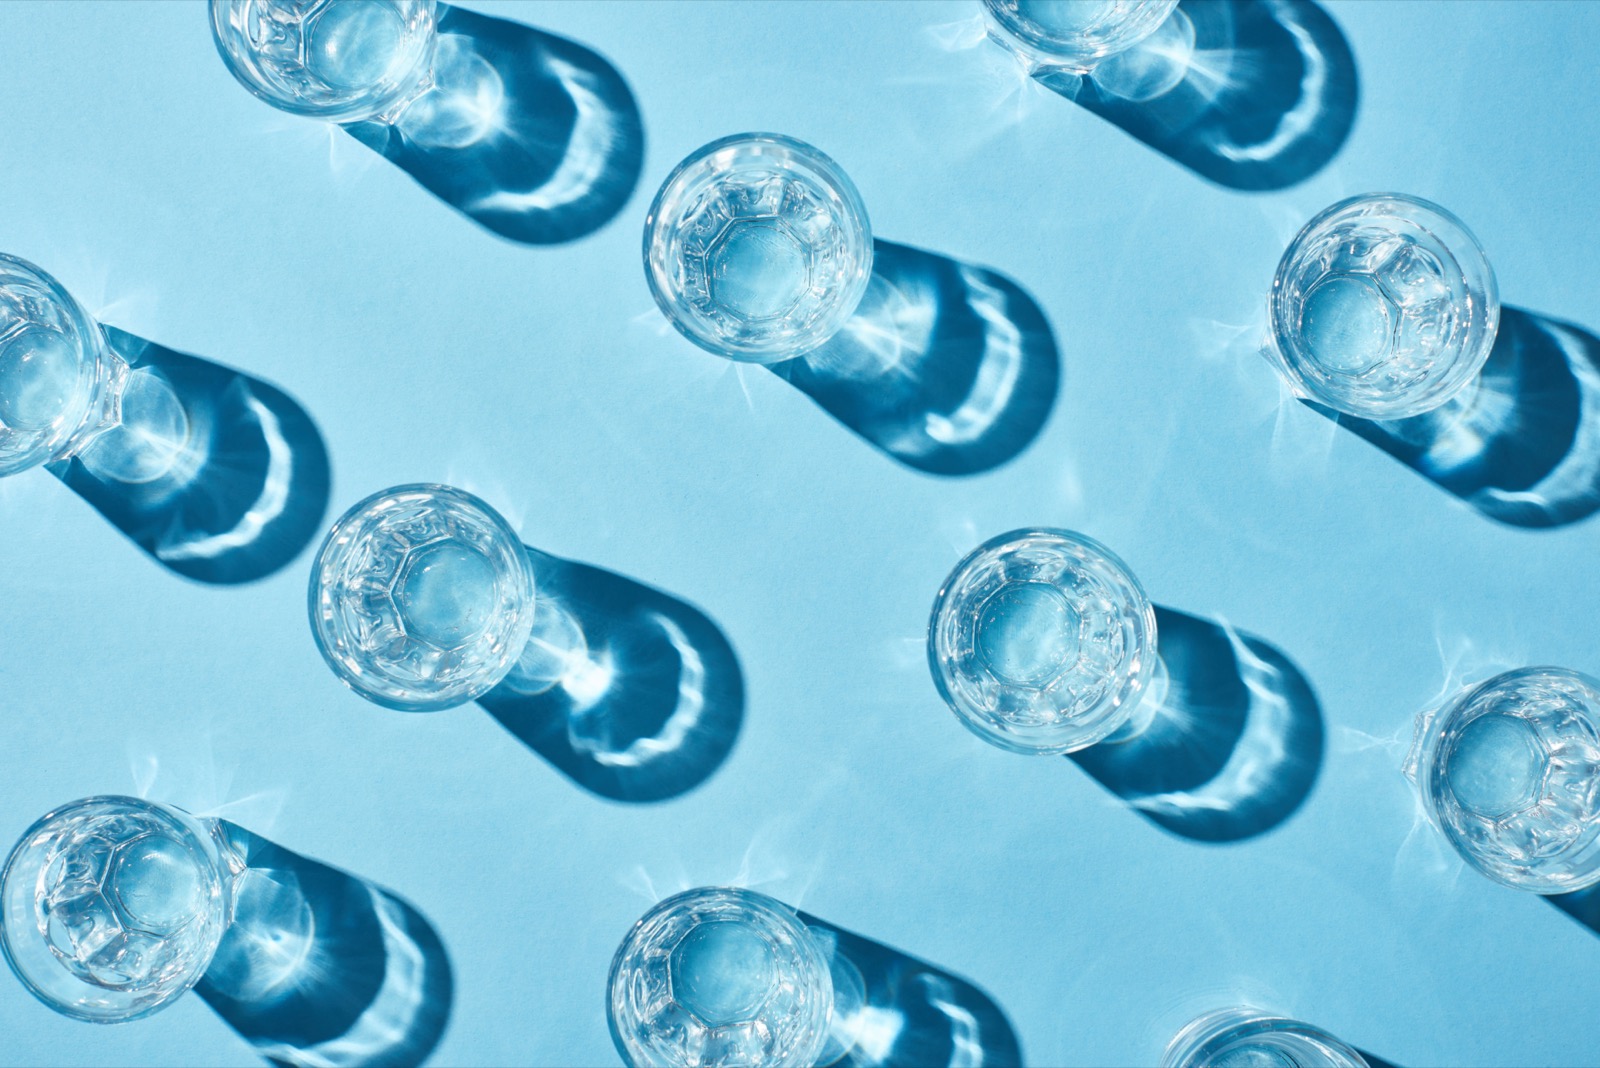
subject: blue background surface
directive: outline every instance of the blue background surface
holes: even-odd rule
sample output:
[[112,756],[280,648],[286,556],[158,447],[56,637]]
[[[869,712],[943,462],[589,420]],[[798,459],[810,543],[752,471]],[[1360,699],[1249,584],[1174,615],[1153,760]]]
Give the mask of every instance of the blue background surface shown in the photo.
[[[658,896],[694,884],[743,882],[973,980],[1006,1010],[1033,1065],[1149,1064],[1188,1017],[1241,999],[1300,1017],[1399,1064],[1595,1064],[1600,939],[1553,908],[1466,871],[1423,825],[1399,768],[1415,712],[1444,690],[1498,668],[1547,662],[1600,673],[1593,631],[1600,521],[1539,533],[1498,526],[1284,395],[1257,351],[1266,289],[1282,247],[1309,215],[1346,194],[1391,189],[1433,198],[1467,221],[1491,255],[1506,303],[1600,328],[1593,46],[1600,41],[1600,5],[1551,3],[1328,3],[1354,49],[1363,91],[1352,138],[1328,169],[1286,193],[1238,194],[1212,186],[1070,102],[1023,81],[991,45],[967,47],[975,4],[471,3],[588,44],[617,64],[637,94],[648,134],[643,178],[624,213],[589,240],[529,249],[490,237],[337,129],[276,113],[236,85],[216,55],[200,3],[0,4],[0,84],[6,110],[0,247],[50,270],[103,321],[276,382],[313,413],[334,461],[333,514],[386,485],[436,479],[476,491],[504,511],[530,544],[653,584],[699,604],[734,641],[749,687],[743,731],[729,762],[697,792],[658,806],[612,805],[575,788],[475,706],[418,717],[381,710],[344,690],[319,659],[305,621],[306,556],[266,582],[208,589],[167,574],[60,483],[40,470],[0,483],[8,625],[0,659],[6,709],[0,840],[69,798],[126,791],[225,816],[281,844],[395,889],[439,927],[456,971],[456,999],[437,1065],[616,1064],[602,1013],[606,968],[620,936]],[[746,128],[782,131],[823,147],[857,182],[878,236],[1002,271],[1047,309],[1063,356],[1063,391],[1044,434],[1020,459],[984,477],[941,481],[887,460],[774,375],[703,354],[663,325],[638,263],[642,212],[669,168],[700,144]],[[1329,738],[1320,780],[1305,806],[1275,832],[1230,847],[1195,844],[1157,830],[1064,759],[1025,759],[982,745],[943,708],[928,676],[922,640],[931,596],[955,561],[983,538],[1025,524],[1079,528],[1116,549],[1160,604],[1229,621],[1287,651],[1316,686]],[[139,1024],[100,1029],[53,1015],[7,976],[0,984],[0,1061],[10,1064],[256,1065],[253,1052],[194,996]]]

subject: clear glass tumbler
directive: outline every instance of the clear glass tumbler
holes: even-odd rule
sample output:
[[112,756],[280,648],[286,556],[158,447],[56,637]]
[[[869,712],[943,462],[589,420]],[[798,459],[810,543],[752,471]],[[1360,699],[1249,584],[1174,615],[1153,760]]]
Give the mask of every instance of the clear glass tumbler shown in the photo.
[[210,15],[214,40],[231,74],[254,95],[285,112],[341,123],[365,120],[391,120],[429,86],[436,44],[435,0],[210,0]]
[[738,888],[698,888],[666,899],[647,912],[625,937],[612,961],[607,987],[607,1014],[614,1041],[625,1062],[634,1068],[810,1068],[827,1045],[834,995],[828,956],[823,945],[788,906],[768,896]]
[[1057,70],[1072,73],[1087,73],[1108,58],[1126,51],[1155,33],[1171,16],[1179,0],[982,0],[990,38],[1017,55],[1031,72]]
[[837,164],[809,144],[777,134],[750,133],[728,137],[702,147],[677,166],[660,189],[646,216],[643,248],[647,279],[659,309],[685,337],[711,352],[742,362],[772,363],[809,352],[837,333],[855,312],[867,288],[872,266],[872,238],[866,211],[853,184]]
[[1367,1068],[1368,1062],[1360,1053],[1332,1035],[1311,1025],[1242,1007],[1208,1013],[1191,1022],[1170,1042],[1162,1061],[1162,1068]]
[[361,501],[333,524],[312,565],[309,602],[313,635],[326,661],[346,686],[379,705],[406,711],[432,711],[466,703],[494,688],[511,670],[526,647],[535,617],[534,578],[522,543],[508,523],[483,500],[458,489],[433,483],[394,487]]
[[1508,672],[1463,690],[1439,708],[1421,713],[1405,771],[1418,788],[1428,815],[1467,862],[1491,878],[1512,887],[1543,894],[1567,893],[1600,883],[1600,681],[1564,668],[1534,667]]
[[1140,725],[1157,663],[1155,611],[1138,581],[1110,549],[1083,535],[1064,530],[1026,529],[1003,534],[979,546],[956,566],[935,598],[929,626],[928,647],[931,670],[941,695],[969,729],[996,746],[1020,753],[1061,754],[1076,751]]
[[119,421],[121,396],[129,378],[127,363],[110,350],[101,327],[50,275],[26,261],[0,253],[0,477],[77,454]]
[[91,1022],[116,1023],[144,1017],[170,1004],[203,977],[231,920],[233,883],[239,870],[214,821],[199,820],[178,809],[129,797],[103,796],[75,801],[44,816],[28,829],[10,853],[0,880],[0,943],[11,969],[35,997],[64,1015]]
[[1290,244],[1280,262],[1270,293],[1271,352],[1294,392],[1343,413],[1375,420],[1403,419],[1437,408],[1475,381],[1494,344],[1500,309],[1494,273],[1479,243],[1462,222],[1436,204],[1399,194],[1370,194],[1338,202],[1312,219]]

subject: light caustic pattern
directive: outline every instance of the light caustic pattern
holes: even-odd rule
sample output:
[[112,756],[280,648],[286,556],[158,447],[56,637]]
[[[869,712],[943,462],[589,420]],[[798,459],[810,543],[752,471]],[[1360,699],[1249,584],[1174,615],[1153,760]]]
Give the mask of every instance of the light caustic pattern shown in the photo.
[[25,836],[8,863],[5,891],[7,955],[34,992],[63,1012],[98,1019],[126,1019],[149,1012],[192,986],[212,959],[227,921],[227,893],[219,857],[195,831],[165,810],[130,799],[100,798],[79,802],[45,819]]
[[1470,857],[1501,879],[1533,888],[1574,889],[1600,879],[1600,737],[1596,717],[1600,696],[1581,678],[1561,671],[1505,675],[1468,695],[1445,723],[1434,766],[1441,819],[1452,838]]
[[400,487],[358,504],[330,533],[313,572],[313,620],[324,655],[349,685],[378,703],[413,711],[447,707],[480,696],[504,677],[526,646],[534,611],[531,579],[519,540],[498,515],[473,496],[445,487]]
[[996,745],[1019,751],[1067,753],[1110,735],[1131,713],[1149,679],[1155,659],[1153,610],[1139,585],[1113,555],[1093,541],[1061,532],[1013,532],[985,545],[956,568],[937,600],[930,629],[930,652],[936,677],[948,700],[969,727]]
[[627,1062],[642,1066],[783,1066],[815,1063],[827,1040],[833,993],[828,962],[821,946],[790,909],[766,896],[738,889],[700,889],[663,901],[642,918],[620,947],[612,967],[607,1004],[614,1034]]
[[433,41],[433,4],[428,0],[216,0],[213,11],[219,44],[233,71],[252,91],[285,110],[343,121],[377,115],[421,86]]

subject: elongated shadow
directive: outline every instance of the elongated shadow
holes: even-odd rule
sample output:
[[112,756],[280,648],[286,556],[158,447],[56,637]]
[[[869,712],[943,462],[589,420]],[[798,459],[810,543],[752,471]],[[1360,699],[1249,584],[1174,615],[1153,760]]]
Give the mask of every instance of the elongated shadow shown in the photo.
[[815,352],[772,366],[774,372],[804,392],[846,426],[890,456],[911,467],[939,475],[964,475],[990,470],[1018,455],[1041,432],[1059,390],[1060,358],[1050,326],[1038,304],[1015,283],[1000,274],[911,247],[875,239],[872,277],[860,307],[839,334]]
[[580,786],[600,796],[620,802],[652,802],[677,797],[703,782],[724,762],[737,737],[744,713],[744,682],[736,654],[722,631],[700,609],[658,590],[598,567],[563,559],[528,548],[537,587],[536,629],[525,653],[506,680],[478,701],[511,733]]
[[312,418],[291,397],[257,378],[105,326],[108,343],[131,366],[122,401],[122,422],[76,455],[47,467],[158,562],[176,573],[205,583],[230,584],[258,580],[284,567],[304,549],[320,529],[329,498],[330,470],[327,450]]
[[450,963],[438,934],[415,908],[381,887],[290,851],[223,820],[226,839],[247,865],[235,886],[235,917],[196,992],[270,1063],[288,1066],[377,1066],[405,1068],[422,1064],[440,1041],[448,1020],[454,988]]
[[1577,326],[1512,307],[1503,307],[1494,346],[1476,383],[1434,411],[1403,420],[1371,421],[1308,405],[1377,446],[1488,517],[1513,526],[1544,528],[1572,523],[1600,510],[1600,338]]
[[836,1000],[829,1049],[819,1061],[819,1068],[836,1064],[854,1068],[901,1066],[908,1068],[1003,1068],[1022,1064],[1019,1039],[1002,1009],[983,991],[966,980],[888,946],[833,925],[801,911],[797,914],[830,951]]
[[1308,797],[1323,758],[1324,730],[1317,700],[1306,678],[1282,652],[1261,640],[1215,622],[1157,606],[1158,651],[1166,676],[1166,690],[1147,729],[1127,741],[1104,742],[1068,756],[1081,768],[1150,821],[1181,837],[1215,843],[1236,841],[1264,833],[1286,820]]
[[1303,181],[1322,169],[1339,152],[1352,127],[1358,99],[1357,69],[1347,40],[1329,15],[1312,0],[1182,0],[1168,23],[1140,45],[1103,63],[1091,76],[1041,75],[1038,80],[1190,170],[1224,187],[1254,191],[1280,189]]
[[441,2],[433,84],[391,124],[373,121],[345,124],[349,134],[400,167],[440,199],[485,228],[512,241],[539,246],[567,242],[597,230],[619,212],[635,189],[643,159],[643,125],[635,99],[622,76],[603,56],[577,43],[512,21],[480,15]]

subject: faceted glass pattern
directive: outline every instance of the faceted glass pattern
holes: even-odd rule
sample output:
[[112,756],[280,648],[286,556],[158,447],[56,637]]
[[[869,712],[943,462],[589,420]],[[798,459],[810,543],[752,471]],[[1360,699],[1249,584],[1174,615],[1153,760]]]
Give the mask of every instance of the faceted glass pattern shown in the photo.
[[12,851],[0,882],[4,953],[13,970],[34,995],[61,1013],[94,1022],[117,1022],[149,1015],[189,989],[205,973],[229,921],[231,877],[211,833],[183,812],[131,798],[99,797],[77,801],[35,822]]
[[435,0],[211,0],[212,32],[219,51],[233,75],[255,95],[283,111],[338,122],[392,117],[427,86],[436,41]]
[[71,454],[87,442],[94,432],[116,421],[118,395],[127,373],[126,364],[108,349],[101,328],[51,276],[24,260],[0,254],[0,475],[12,474]]
[[1314,218],[1292,242],[1280,262],[1269,301],[1274,348],[1282,370],[1298,393],[1336,410],[1370,419],[1396,419],[1415,415],[1439,406],[1474,381],[1492,349],[1500,313],[1495,276],[1477,241],[1460,221],[1438,206],[1416,198],[1387,194],[1355,197],[1332,206]]
[[1407,771],[1418,785],[1429,812],[1458,852],[1472,865],[1501,883],[1539,893],[1565,893],[1600,883],[1600,682],[1564,668],[1538,667],[1505,673],[1467,690],[1439,711],[1422,714]]
[[690,340],[712,352],[741,361],[770,363],[805,353],[831,338],[858,308],[871,274],[872,244],[867,215],[854,186],[834,162],[810,145],[774,134],[742,134],[706,145],[681,163],[663,185],[647,215],[644,239],[645,273],[661,312]]
[[1060,754],[1080,749],[1106,738],[1130,720],[1145,694],[1156,664],[1154,610],[1137,580],[1110,550],[1083,535],[1061,530],[1020,530],[987,541],[957,565],[936,597],[929,626],[929,663],[940,693],[964,724],[988,742],[1019,753]]
[[737,888],[700,888],[663,900],[641,918],[623,941],[612,962],[607,991],[607,1011],[614,1040],[625,1061],[636,1068],[734,1068],[810,1068],[827,1043],[833,999],[829,962],[821,946],[788,906],[765,895]]
[[533,579],[521,541],[501,516],[475,496],[447,486],[424,484],[397,487],[365,499],[342,517],[330,531],[313,565],[309,602],[313,632],[325,659],[345,684],[378,704],[406,711],[429,711],[458,705],[482,695],[504,678],[528,641],[534,613]]

